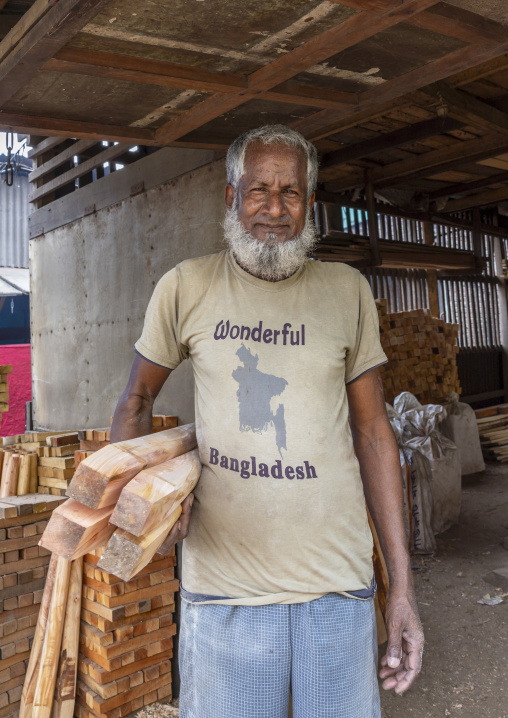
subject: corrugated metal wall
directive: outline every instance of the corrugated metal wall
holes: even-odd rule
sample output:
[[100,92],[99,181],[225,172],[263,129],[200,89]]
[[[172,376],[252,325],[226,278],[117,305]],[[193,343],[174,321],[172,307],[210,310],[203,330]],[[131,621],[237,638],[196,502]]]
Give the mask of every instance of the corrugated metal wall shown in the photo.
[[21,267],[28,268],[29,264],[28,209],[28,173],[22,170],[15,173],[13,186],[8,187],[5,182],[5,171],[0,172],[0,266],[7,267]]

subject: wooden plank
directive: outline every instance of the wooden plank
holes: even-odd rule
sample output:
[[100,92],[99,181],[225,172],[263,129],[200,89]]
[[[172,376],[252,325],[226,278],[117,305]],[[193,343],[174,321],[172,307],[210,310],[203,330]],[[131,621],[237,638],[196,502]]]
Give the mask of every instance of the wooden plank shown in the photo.
[[[94,169],[103,165],[103,163],[108,162],[126,153],[132,145],[123,143],[119,143],[106,148],[105,150],[65,172],[32,191],[29,196],[29,202],[35,202],[90,172]],[[76,443],[77,439],[77,433],[74,440],[65,442],[66,444]],[[55,446],[59,446],[64,444],[51,444]]]
[[70,479],[74,474],[74,468],[66,468],[64,469],[51,466],[40,466],[37,473],[39,477],[55,478],[62,479]]
[[93,508],[108,506],[116,503],[123,487],[142,470],[156,465],[194,449],[196,445],[195,427],[193,423],[184,426],[106,446],[80,463],[68,488],[68,495],[84,504]]
[[42,598],[34,640],[32,646],[20,705],[19,718],[29,718],[32,714],[34,696],[40,670],[42,650],[55,578],[57,565],[57,556],[51,558],[48,571],[45,588]]
[[455,212],[476,207],[480,207],[489,206],[508,199],[508,187],[503,187],[496,189],[490,189],[484,192],[470,195],[466,197],[448,201],[443,211],[446,212]]
[[407,23],[428,30],[460,39],[468,43],[477,43],[483,39],[494,43],[503,43],[506,39],[506,27],[477,13],[466,10],[455,5],[451,6],[441,2],[435,6],[415,16],[408,18]]
[[45,498],[36,493],[19,496],[12,496],[1,499],[2,503],[15,507],[17,512],[18,516],[34,515],[33,520],[39,520],[35,515],[47,512],[58,507],[66,499],[50,498],[52,499]]
[[75,460],[73,455],[66,457],[40,457],[38,463],[40,467],[54,467],[60,469],[74,469]]
[[127,640],[123,640],[115,642],[107,646],[101,646],[92,639],[94,646],[94,651],[105,659],[110,660],[128,652],[144,646],[150,645],[164,639],[170,638],[176,635],[176,626],[174,623],[167,626],[141,635]]
[[151,585],[145,588],[141,588],[131,592],[115,596],[110,596],[96,592],[100,603],[110,608],[125,605],[134,602],[138,602],[159,595],[161,591],[172,593],[179,590],[179,584],[178,580],[172,580],[161,584]]
[[[94,18],[104,4],[106,0],[61,0],[57,3],[45,3],[47,12],[42,9],[32,27],[15,43],[9,35],[0,43],[0,55],[3,59],[0,63],[0,106],[4,104],[27,82],[32,78],[45,61],[51,57],[68,42],[89,22]],[[13,28],[12,34],[17,29]]]
[[178,506],[173,513],[158,526],[143,537],[137,537],[122,529],[117,528],[111,537],[105,550],[99,562],[98,567],[128,581],[147,565],[164,541],[181,514],[181,506]]
[[30,493],[31,466],[32,466],[31,460],[31,456],[28,454],[20,456],[20,460],[17,489],[16,493],[19,495],[24,495]]
[[70,573],[68,597],[64,623],[60,658],[56,683],[52,718],[72,718],[75,704],[79,644],[79,637],[83,567],[83,557],[73,561]]
[[124,487],[111,517],[111,522],[117,526],[139,537],[151,531],[171,514],[183,501],[195,487],[200,477],[201,467],[198,450],[193,450],[162,464],[142,471]]
[[76,559],[98,546],[104,545],[113,532],[114,526],[109,524],[112,507],[101,508],[93,510],[73,499],[69,499],[54,511],[46,529],[40,540],[40,545],[59,556],[71,561]]
[[473,190],[495,185],[496,184],[508,182],[508,171],[500,173],[469,182],[463,182],[445,186],[428,194],[430,199],[439,199],[445,197],[451,197],[456,194],[466,193]]
[[93,680],[102,685],[122,678],[140,670],[142,670],[162,661],[172,658],[173,654],[172,649],[154,655],[146,657],[138,661],[119,668],[113,671],[108,671],[94,663],[90,664],[89,673]]
[[367,11],[359,13],[349,18],[339,25],[317,35],[302,45],[282,56],[248,76],[248,90],[234,93],[226,93],[213,95],[184,113],[181,117],[170,120],[156,131],[156,140],[163,144],[174,141],[218,116],[250,100],[262,91],[268,91],[318,63],[402,21],[410,15],[431,7],[438,0],[407,0],[396,7],[374,12]]
[[34,718],[50,718],[53,705],[56,678],[59,658],[69,590],[69,582],[71,570],[71,562],[58,556],[51,601],[49,609],[43,645],[40,658],[40,670],[35,690],[32,714]]
[[[135,627],[141,623],[146,622],[146,613],[140,613],[130,616],[124,616],[123,618],[112,621],[89,610],[82,607],[82,619],[90,625],[97,627],[104,632],[115,631],[127,627]],[[158,618],[162,616],[166,616],[175,611],[175,603],[151,609],[148,615],[152,618]],[[96,606],[94,602],[89,601],[88,606]]]
[[37,158],[44,154],[55,147],[61,144],[64,140],[60,137],[47,137],[39,142],[33,147],[28,151],[28,158],[33,159]]
[[433,84],[425,88],[424,92],[429,94],[448,105],[448,111],[450,115],[455,117],[468,124],[474,124],[486,127],[488,130],[499,133],[500,131],[508,132],[508,116],[497,108],[463,90],[452,87],[449,83],[442,81]]
[[75,142],[69,147],[66,148],[49,160],[32,170],[29,175],[29,181],[32,183],[44,176],[52,172],[57,168],[69,161],[73,159],[74,156],[84,152],[92,147],[97,143],[93,140],[80,140]]
[[12,453],[5,457],[2,473],[0,492],[0,499],[4,499],[9,497],[16,496],[17,491],[20,457],[18,454]]
[[31,568],[47,565],[49,563],[49,559],[48,555],[43,555],[35,558],[25,559],[19,561],[11,562],[4,564],[0,564],[0,576],[11,573],[15,573],[21,571],[28,570]]

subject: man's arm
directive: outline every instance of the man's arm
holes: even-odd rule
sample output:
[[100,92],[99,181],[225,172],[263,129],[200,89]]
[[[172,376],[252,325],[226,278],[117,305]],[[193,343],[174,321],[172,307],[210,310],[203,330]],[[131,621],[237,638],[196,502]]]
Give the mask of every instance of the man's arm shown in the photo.
[[[150,362],[137,353],[132,365],[128,383],[118,402],[115,412],[111,432],[111,443],[147,435],[152,433],[152,415],[154,402],[172,370],[170,370]],[[192,505],[194,497],[191,493],[182,504],[182,514],[159,550],[160,553],[168,554],[175,544],[186,537],[190,519]]]
[[387,416],[380,373],[376,367],[346,386],[354,445],[359,462],[367,504],[376,528],[388,570],[390,584],[387,601],[386,616],[388,642],[386,654],[381,660],[383,667],[380,672],[384,688],[399,693],[406,692],[420,671],[424,639],[415,596],[404,524],[402,483],[398,447]]

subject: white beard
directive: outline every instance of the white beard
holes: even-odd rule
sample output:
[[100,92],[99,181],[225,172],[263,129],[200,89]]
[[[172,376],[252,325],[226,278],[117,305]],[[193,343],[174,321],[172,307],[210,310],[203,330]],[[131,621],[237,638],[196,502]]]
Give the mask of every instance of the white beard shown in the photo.
[[278,242],[276,233],[267,233],[265,241],[259,240],[244,228],[239,219],[235,208],[227,208],[223,225],[224,231],[224,238],[239,265],[250,274],[267,281],[280,281],[293,275],[303,264],[317,242],[316,230],[308,210],[304,227],[300,234],[285,242]]

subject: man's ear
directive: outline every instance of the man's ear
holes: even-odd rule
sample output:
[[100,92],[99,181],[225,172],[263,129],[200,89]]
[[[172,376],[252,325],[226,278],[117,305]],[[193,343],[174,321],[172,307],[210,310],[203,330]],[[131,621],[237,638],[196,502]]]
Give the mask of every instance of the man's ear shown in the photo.
[[235,190],[231,184],[227,184],[225,191],[225,201],[226,205],[230,210],[232,207],[234,202],[235,196]]
[[308,200],[308,206],[311,211],[315,202],[315,192],[312,192]]

